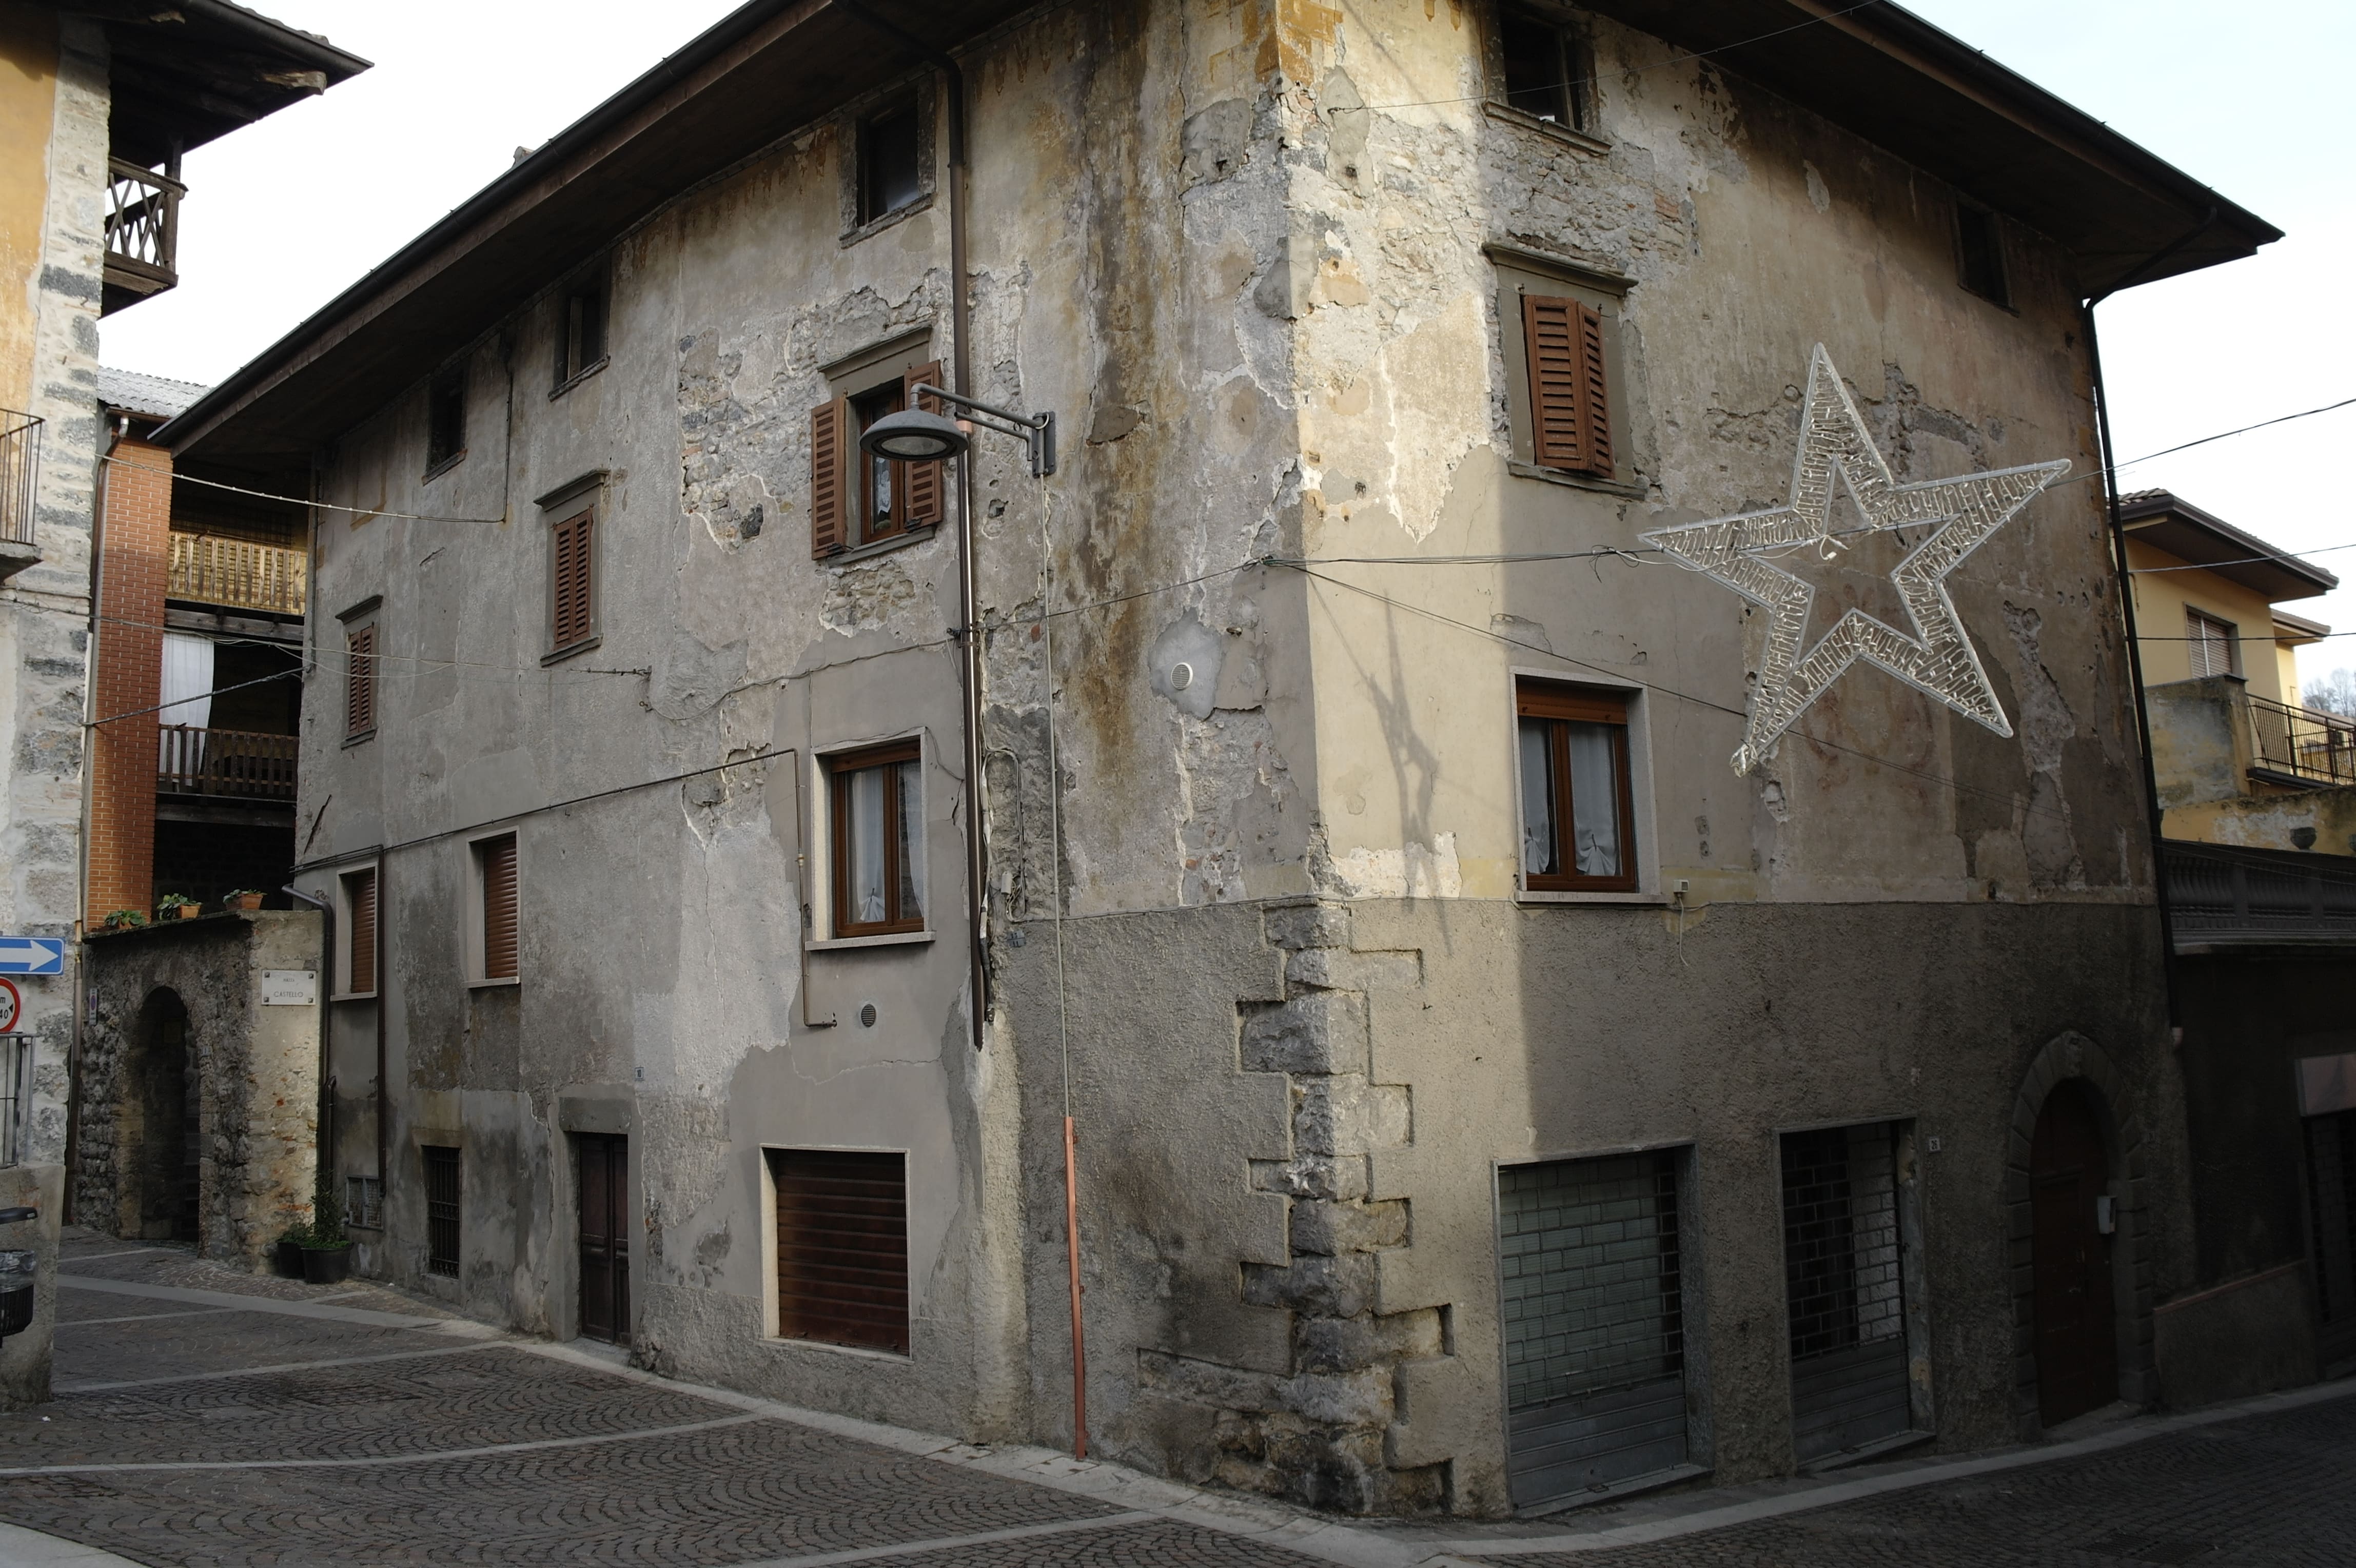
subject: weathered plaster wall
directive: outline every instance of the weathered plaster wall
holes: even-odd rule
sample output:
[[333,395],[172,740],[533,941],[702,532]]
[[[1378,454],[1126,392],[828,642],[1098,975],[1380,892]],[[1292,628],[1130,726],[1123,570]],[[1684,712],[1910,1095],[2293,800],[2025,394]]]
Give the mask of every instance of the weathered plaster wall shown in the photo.
[[143,1016],[159,992],[170,992],[187,1010],[187,1046],[196,1058],[199,1102],[199,1251],[209,1257],[261,1271],[278,1235],[311,1214],[317,1132],[319,1010],[316,1005],[262,1004],[262,971],[316,971],[320,956],[320,918],[314,912],[229,914],[130,931],[95,934],[83,945],[89,1011],[83,1034],[79,1133],[73,1181],[77,1218],[83,1223],[135,1236],[143,1164],[141,1090],[143,1074],[179,1070],[177,1063],[144,1061]]
[[55,16],[31,6],[11,5],[0,14],[0,145],[16,150],[0,173],[0,408],[25,410],[30,398],[36,356],[38,281],[48,231],[48,153],[55,115],[59,40]]
[[[92,20],[66,16],[59,20],[51,119],[31,149],[45,149],[46,177],[38,270],[28,278],[31,359],[22,409],[44,420],[35,517],[40,562],[10,578],[14,602],[0,607],[0,930],[68,937],[77,918],[89,545],[98,448],[97,334],[108,145],[108,67],[102,29]],[[52,1164],[64,1158],[75,981],[70,963],[68,973],[26,983],[23,1028],[37,1039],[29,1157]]]

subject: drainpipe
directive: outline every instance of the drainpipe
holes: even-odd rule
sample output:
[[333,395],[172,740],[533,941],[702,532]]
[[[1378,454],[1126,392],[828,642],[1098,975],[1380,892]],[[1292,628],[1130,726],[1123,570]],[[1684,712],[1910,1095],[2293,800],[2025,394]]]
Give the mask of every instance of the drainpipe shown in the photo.
[[2178,967],[2152,735],[2143,669],[2133,580],[2128,559],[2109,408],[2094,314],[2095,306],[2111,295],[2146,279],[2155,269],[2208,231],[2218,214],[2211,205],[2194,226],[2101,292],[2083,300],[2081,312],[2095,400],[2108,517],[2140,746],[2144,790],[2160,929],[2164,999],[2173,1041],[2182,1042]]
[[316,897],[289,885],[281,888],[284,894],[318,910],[322,918],[321,959],[317,975],[318,1037],[317,1057],[317,1106],[315,1142],[316,1174],[325,1175],[334,1169],[336,1154],[334,1134],[335,1112],[333,1104],[330,1041],[335,942],[335,915],[332,900]]

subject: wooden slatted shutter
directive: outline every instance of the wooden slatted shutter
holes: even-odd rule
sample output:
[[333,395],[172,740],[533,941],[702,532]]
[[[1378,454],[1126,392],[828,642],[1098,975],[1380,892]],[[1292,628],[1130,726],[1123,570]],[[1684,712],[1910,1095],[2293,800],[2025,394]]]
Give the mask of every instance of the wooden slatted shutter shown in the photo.
[[372,623],[347,630],[348,674],[347,706],[347,736],[357,736],[372,731],[377,725],[374,710],[375,684],[376,626]]
[[1612,473],[1607,385],[1601,315],[1575,299],[1524,295],[1523,312],[1533,431],[1533,460],[1540,466],[1605,476]]
[[377,938],[377,887],[375,869],[370,868],[350,874],[344,878],[348,918],[348,942],[347,966],[348,992],[358,994],[373,993],[377,988],[376,960]]
[[837,398],[814,409],[811,415],[810,525],[813,558],[824,559],[841,553],[847,547],[849,530],[849,504],[851,492],[848,469],[850,414],[846,399]]
[[905,1163],[902,1154],[778,1149],[770,1155],[776,1195],[779,1336],[907,1353],[909,1347]]
[[[902,478],[901,494],[905,495],[905,528],[939,525],[946,518],[946,462],[937,461],[899,464]],[[920,384],[942,387],[943,365],[937,360],[908,370],[904,378],[904,406],[938,414],[945,407],[937,396],[918,397],[914,389]]]
[[594,511],[586,511],[555,525],[552,543],[552,646],[559,650],[588,639],[594,628]]
[[483,908],[483,978],[489,980],[514,979],[518,974],[518,862],[516,836],[510,834],[486,842],[480,846]]

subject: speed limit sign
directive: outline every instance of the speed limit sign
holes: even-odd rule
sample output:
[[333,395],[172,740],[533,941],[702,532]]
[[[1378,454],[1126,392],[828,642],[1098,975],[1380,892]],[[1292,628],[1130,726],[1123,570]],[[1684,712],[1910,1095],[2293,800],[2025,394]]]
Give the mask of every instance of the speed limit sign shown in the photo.
[[16,1033],[22,1013],[22,998],[16,985],[9,980],[0,976],[0,1036]]

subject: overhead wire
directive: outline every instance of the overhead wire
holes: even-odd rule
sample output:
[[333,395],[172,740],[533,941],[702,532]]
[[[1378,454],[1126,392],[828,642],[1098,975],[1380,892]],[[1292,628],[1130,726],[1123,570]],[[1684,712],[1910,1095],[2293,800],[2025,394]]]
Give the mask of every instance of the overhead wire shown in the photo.
[[295,506],[350,513],[368,518],[383,518],[412,521],[459,522],[471,524],[503,525],[508,520],[400,512],[378,509],[360,508],[296,497],[291,497],[199,478],[172,469],[160,468],[102,453],[100,461],[171,480],[174,484],[186,483]]

